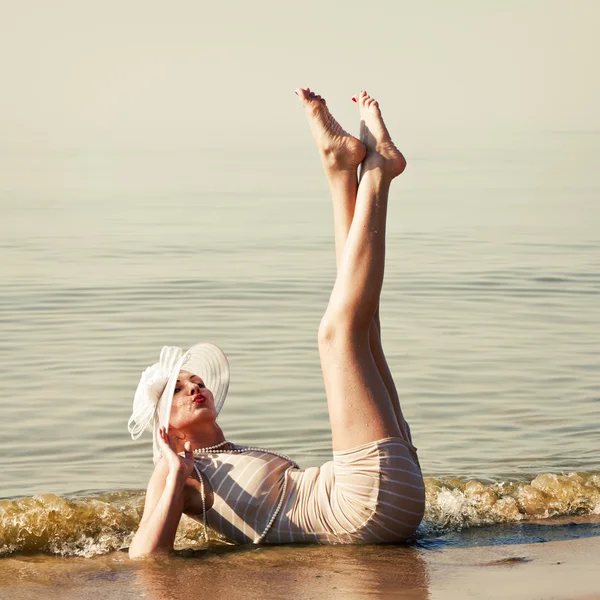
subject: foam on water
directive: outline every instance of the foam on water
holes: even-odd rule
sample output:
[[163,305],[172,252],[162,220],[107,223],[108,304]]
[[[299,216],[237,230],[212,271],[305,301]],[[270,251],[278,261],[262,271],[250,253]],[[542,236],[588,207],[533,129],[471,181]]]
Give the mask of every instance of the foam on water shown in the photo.
[[545,518],[562,515],[600,514],[600,473],[572,473],[567,475],[541,474],[529,482],[502,482],[487,484],[477,480],[470,481],[426,479],[427,504],[424,531],[456,529],[468,527],[514,522],[529,518]]
[[[0,557],[18,553],[46,553],[55,555],[88,557],[127,548],[137,528],[143,511],[144,493],[139,491],[123,491],[82,497],[62,497],[52,494],[43,494],[24,498],[0,501]],[[541,474],[527,482],[503,482],[487,484],[477,480],[462,481],[457,479],[426,479],[427,503],[425,518],[417,537],[425,537],[463,528],[518,522],[529,518],[547,518],[564,515],[581,515],[600,514],[600,473],[573,473],[566,475],[547,474]],[[184,516],[180,524],[176,540],[176,548],[200,549],[207,545],[201,524]],[[210,530],[208,545],[224,544],[228,542]]]

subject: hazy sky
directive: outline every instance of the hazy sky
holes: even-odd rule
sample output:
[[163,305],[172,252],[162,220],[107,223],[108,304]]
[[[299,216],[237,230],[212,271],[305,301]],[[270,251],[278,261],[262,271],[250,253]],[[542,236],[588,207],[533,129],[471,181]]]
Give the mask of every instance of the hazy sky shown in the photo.
[[0,148],[11,149],[135,146],[184,147],[231,144],[260,137],[266,144],[291,139],[306,124],[298,117],[293,88],[307,84],[322,93],[345,126],[357,118],[349,97],[363,86],[380,98],[387,119],[415,129],[476,131],[484,129],[600,130],[600,82],[598,62],[600,55],[600,3],[596,0],[461,0],[309,1],[265,0],[228,2],[134,0],[3,0],[0,12],[0,70],[3,82],[0,97]]

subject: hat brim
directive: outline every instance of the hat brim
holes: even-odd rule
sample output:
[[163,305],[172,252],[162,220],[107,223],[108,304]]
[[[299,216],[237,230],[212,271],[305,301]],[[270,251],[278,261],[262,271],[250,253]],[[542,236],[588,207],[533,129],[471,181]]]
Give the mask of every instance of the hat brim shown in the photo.
[[222,350],[216,345],[209,343],[200,343],[193,346],[186,352],[182,356],[173,367],[168,381],[160,399],[154,427],[154,452],[156,460],[158,452],[157,438],[159,428],[164,426],[168,432],[175,385],[181,370],[185,370],[201,377],[205,385],[213,394],[215,408],[218,415],[221,410],[227,395],[230,379],[230,371],[228,359]]

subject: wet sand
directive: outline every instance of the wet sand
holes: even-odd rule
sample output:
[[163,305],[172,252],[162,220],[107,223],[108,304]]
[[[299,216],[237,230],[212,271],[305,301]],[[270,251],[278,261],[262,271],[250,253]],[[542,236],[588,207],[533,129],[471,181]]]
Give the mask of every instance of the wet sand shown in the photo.
[[[428,547],[376,546],[345,546],[219,547],[143,561],[130,561],[125,552],[117,552],[91,559],[38,556],[8,558],[0,561],[0,597],[6,600],[26,600],[50,596],[54,600],[96,598],[120,600],[130,598],[212,600],[222,598],[245,600],[273,600],[283,598],[318,598],[322,600],[351,600],[367,598],[400,599],[460,599],[467,598],[556,599],[585,599],[600,598],[600,579],[597,574],[600,554],[600,535],[590,533],[588,537],[541,543],[514,543],[495,545],[498,540],[479,540],[467,547],[458,547],[431,540]],[[596,532],[600,517],[569,519],[578,525]]]

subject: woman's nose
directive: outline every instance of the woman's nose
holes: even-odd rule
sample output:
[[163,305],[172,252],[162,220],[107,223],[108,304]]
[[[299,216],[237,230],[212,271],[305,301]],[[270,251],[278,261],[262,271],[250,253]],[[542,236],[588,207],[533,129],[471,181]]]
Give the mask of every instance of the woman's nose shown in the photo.
[[190,392],[191,394],[195,394],[199,393],[199,388],[198,384],[194,383],[195,382],[190,382]]

